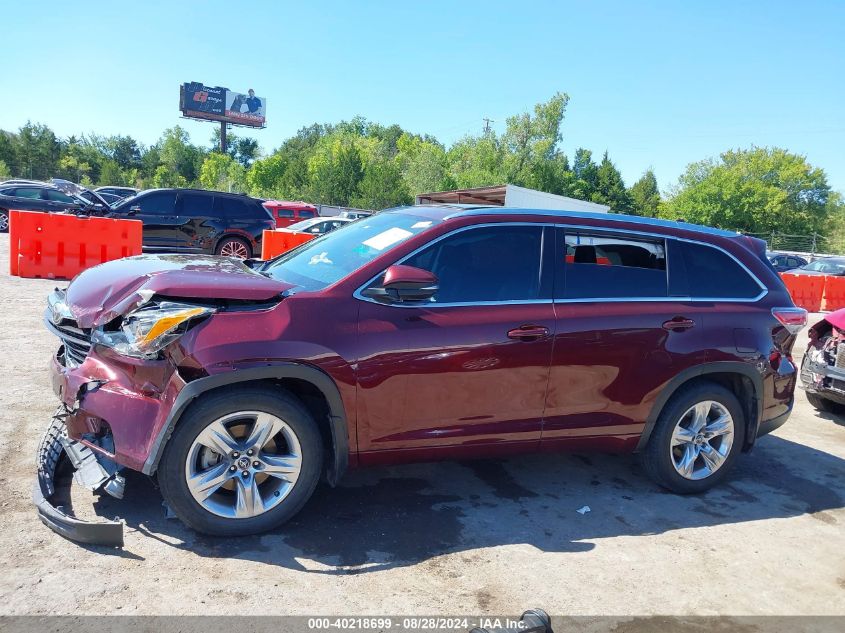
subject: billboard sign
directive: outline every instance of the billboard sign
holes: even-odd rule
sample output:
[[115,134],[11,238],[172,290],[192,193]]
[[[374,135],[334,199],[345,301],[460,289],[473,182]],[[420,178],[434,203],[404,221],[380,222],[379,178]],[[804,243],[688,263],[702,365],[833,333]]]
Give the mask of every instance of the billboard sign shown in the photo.
[[265,122],[265,115],[266,99],[255,96],[254,92],[251,88],[247,94],[238,93],[231,91],[227,91],[226,95],[225,114],[228,119],[234,122],[263,127]]
[[255,95],[251,88],[246,94],[234,92],[222,87],[210,87],[198,82],[187,82],[182,85],[180,91],[180,109],[184,116],[212,120],[223,121],[235,124],[256,127],[265,127],[266,99]]

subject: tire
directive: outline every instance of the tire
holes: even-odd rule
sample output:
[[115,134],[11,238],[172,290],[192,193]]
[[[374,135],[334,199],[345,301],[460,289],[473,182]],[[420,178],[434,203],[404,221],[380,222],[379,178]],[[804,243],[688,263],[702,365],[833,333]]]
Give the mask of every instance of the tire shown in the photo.
[[813,393],[805,392],[806,397],[811,406],[812,406],[819,411],[830,413],[842,413],[845,408],[844,406],[838,403],[827,399],[820,395]]
[[[648,475],[659,485],[677,494],[693,494],[702,492],[720,483],[727,475],[741,451],[745,430],[745,420],[742,408],[736,396],[723,386],[707,381],[701,381],[682,388],[669,399],[660,414],[645,449],[641,454],[641,462]],[[695,412],[690,410],[700,402],[702,408],[709,408],[707,428],[717,429],[716,421],[724,419],[724,413],[730,416],[732,434],[724,433],[709,439],[704,438],[705,432],[695,433],[686,428],[676,434],[676,426],[694,426]],[[686,476],[681,474],[677,463],[681,462],[681,470],[685,462],[692,462],[692,467]],[[675,445],[678,437],[689,437],[691,441]],[[695,457],[690,460],[684,460],[688,448]],[[720,465],[712,467],[717,460]]]
[[4,209],[0,209],[0,233],[7,233],[9,230],[9,214],[8,210]]
[[248,259],[252,257],[252,247],[246,240],[236,237],[224,237],[217,245],[214,253],[220,256],[234,257],[240,259]]
[[[163,497],[178,518],[198,532],[216,536],[240,536],[261,533],[281,525],[295,515],[312,495],[322,472],[323,460],[323,443],[315,421],[300,401],[288,393],[280,390],[255,386],[221,390],[202,397],[183,415],[166,447],[157,473]],[[268,475],[260,469],[251,470],[249,479],[241,468],[248,468],[251,459],[269,460],[273,455],[260,450],[247,459],[247,455],[215,453],[199,442],[211,437],[206,430],[223,419],[234,436],[240,429],[243,436],[250,435],[258,428],[259,420],[275,418],[287,428],[283,431],[270,437],[269,443],[261,444],[264,448],[282,438],[289,445],[276,456],[279,463],[297,453],[291,448],[295,440],[300,454],[300,471],[292,484],[281,477]],[[228,477],[224,484],[217,486],[203,503],[199,502],[188,483],[189,474],[196,468],[204,474],[219,468],[219,478]],[[249,508],[250,490],[259,489],[258,504]],[[219,457],[219,462],[210,466],[201,464],[210,454]],[[253,414],[261,414],[262,418],[256,418],[251,430],[249,420]],[[248,441],[242,438],[239,447],[245,452]],[[191,481],[204,481],[195,474]],[[231,466],[236,466],[235,475],[231,474]],[[240,512],[244,515],[240,517],[231,514]]]

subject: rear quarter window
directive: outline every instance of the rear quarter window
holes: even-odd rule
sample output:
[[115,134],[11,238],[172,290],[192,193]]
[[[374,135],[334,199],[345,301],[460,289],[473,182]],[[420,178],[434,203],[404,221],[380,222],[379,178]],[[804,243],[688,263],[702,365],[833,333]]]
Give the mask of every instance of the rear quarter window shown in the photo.
[[713,246],[699,243],[670,240],[669,276],[670,280],[670,294],[674,296],[688,296],[694,299],[754,299],[764,290],[745,268],[735,259],[724,251]]
[[216,214],[229,219],[271,219],[271,214],[261,205],[258,202],[247,199],[220,196],[215,198],[214,210]]

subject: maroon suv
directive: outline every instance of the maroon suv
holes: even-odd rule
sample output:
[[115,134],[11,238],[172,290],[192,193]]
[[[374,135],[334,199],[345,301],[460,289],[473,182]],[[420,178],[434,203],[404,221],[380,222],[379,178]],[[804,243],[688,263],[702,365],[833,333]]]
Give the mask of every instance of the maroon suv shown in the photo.
[[64,453],[77,468],[77,482],[121,496],[124,483],[120,470],[127,467],[156,477],[166,502],[183,521],[200,532],[237,536],[268,530],[293,516],[309,498],[322,475],[334,485],[349,467],[446,458],[486,457],[541,450],[640,452],[645,470],[662,486],[679,493],[701,492],[724,478],[733,462],[761,436],[783,424],[791,412],[796,374],[790,350],[807,314],[794,306],[758,239],[693,225],[625,216],[487,207],[421,206],[391,210],[354,222],[264,264],[203,256],[143,256],[107,263],[87,271],[50,297],[46,323],[62,342],[52,362],[53,386],[63,403],[42,445],[36,498],[42,518],[55,529],[78,540],[119,543],[121,524],[84,524],[50,505],[53,472]]

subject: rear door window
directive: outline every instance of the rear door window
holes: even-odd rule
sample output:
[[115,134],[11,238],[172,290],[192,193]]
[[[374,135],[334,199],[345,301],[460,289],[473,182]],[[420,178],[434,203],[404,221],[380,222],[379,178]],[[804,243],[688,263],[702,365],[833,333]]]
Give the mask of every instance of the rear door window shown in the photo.
[[181,194],[181,206],[180,215],[188,217],[199,217],[212,215],[214,199],[211,195],[206,195],[193,193]]
[[589,299],[660,298],[668,296],[665,243],[663,239],[647,239],[623,235],[613,235],[587,231],[581,232],[565,231],[563,245],[558,250],[558,270],[563,270],[563,274],[558,276],[556,297],[566,299]]
[[73,204],[75,201],[69,196],[60,191],[46,190],[47,198],[48,200],[58,202],[69,204]]
[[299,217],[300,217],[304,219],[308,219],[316,217],[315,213],[309,210],[303,210],[299,211]]

